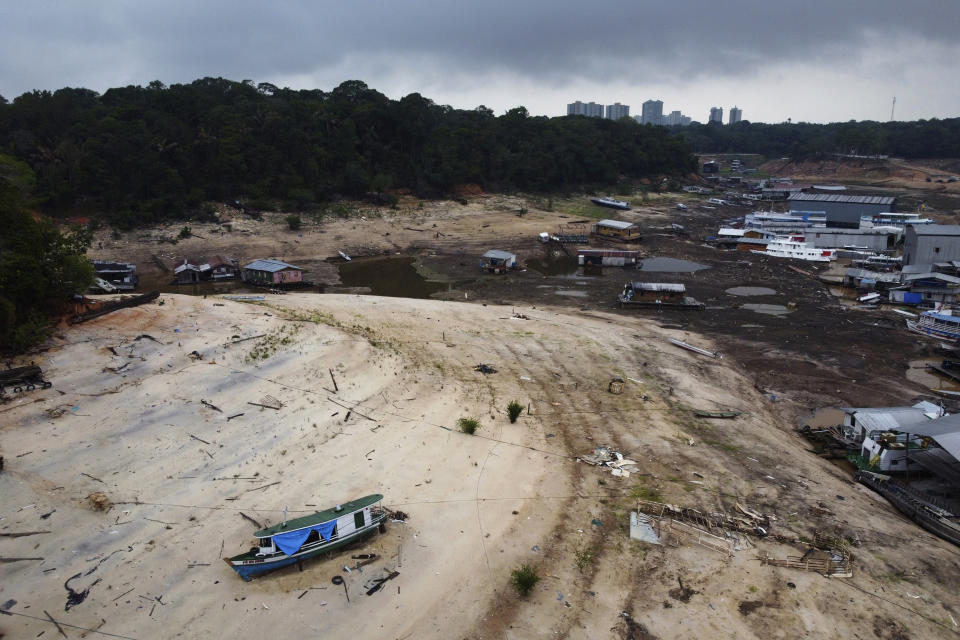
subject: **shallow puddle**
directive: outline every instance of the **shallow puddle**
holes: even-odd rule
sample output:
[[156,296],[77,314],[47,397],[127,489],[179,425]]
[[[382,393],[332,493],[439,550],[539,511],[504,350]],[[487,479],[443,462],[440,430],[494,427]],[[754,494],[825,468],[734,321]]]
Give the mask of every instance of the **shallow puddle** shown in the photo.
[[756,304],[752,303],[742,305],[743,308],[759,313],[767,315],[781,316],[793,312],[784,305],[766,304]]
[[564,289],[559,290],[554,290],[556,295],[581,298],[586,298],[588,295],[586,291],[578,290]]
[[577,272],[579,267],[577,258],[565,256],[549,259],[532,258],[525,261],[525,266],[543,275],[548,275],[552,276],[573,274]]
[[808,425],[812,428],[819,429],[842,424],[845,415],[842,409],[834,407],[826,407],[817,410],[813,414],[802,421],[802,425]]
[[764,287],[752,287],[743,286],[726,289],[726,293],[737,296],[757,296],[774,295],[778,293],[775,290]]
[[352,287],[369,287],[373,295],[413,298],[428,298],[433,294],[447,287],[445,283],[430,281],[416,271],[414,264],[417,258],[410,256],[384,256],[386,257],[355,258],[351,261],[339,264],[338,271],[343,286]]
[[694,272],[705,269],[709,269],[709,266],[686,260],[664,257],[650,258],[644,259],[639,267],[640,270],[651,272],[671,272],[676,273],[685,272]]

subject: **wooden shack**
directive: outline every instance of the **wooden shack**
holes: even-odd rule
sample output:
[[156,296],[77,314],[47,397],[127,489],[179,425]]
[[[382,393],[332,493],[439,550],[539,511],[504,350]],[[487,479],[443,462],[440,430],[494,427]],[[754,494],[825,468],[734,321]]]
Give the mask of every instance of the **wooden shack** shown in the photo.
[[595,236],[623,242],[633,242],[642,240],[642,234],[640,229],[636,224],[629,222],[616,220],[604,219],[590,226],[590,233]]
[[701,310],[705,308],[704,304],[686,295],[685,285],[680,283],[662,283],[628,282],[617,299],[619,308],[642,308],[647,307],[689,309]]
[[243,267],[243,280],[251,284],[262,286],[275,286],[282,287],[286,285],[296,285],[303,282],[303,273],[301,268],[278,260],[270,259],[260,259],[252,262]]
[[498,250],[490,250],[482,255],[481,269],[494,273],[505,273],[507,270],[516,268],[517,263],[515,254],[506,251]]

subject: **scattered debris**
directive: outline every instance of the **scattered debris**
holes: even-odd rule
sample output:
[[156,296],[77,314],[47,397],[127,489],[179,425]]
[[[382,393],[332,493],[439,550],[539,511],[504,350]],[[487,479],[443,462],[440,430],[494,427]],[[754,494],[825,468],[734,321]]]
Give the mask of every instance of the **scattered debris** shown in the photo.
[[194,360],[201,360],[204,358],[203,357],[198,351],[194,350],[188,354],[188,358],[189,357]]
[[649,516],[643,513],[632,511],[630,514],[630,538],[653,544],[661,545],[662,543],[652,527]]
[[245,414],[243,413],[239,413],[227,417],[227,421],[229,421],[232,419],[243,416]]
[[67,601],[64,610],[68,612],[71,608],[80,604],[87,598],[91,589],[102,580],[98,578],[85,589],[81,591],[76,591],[69,586],[70,582],[75,579],[81,577],[82,573],[78,573],[65,580],[64,587],[68,593]]
[[375,577],[368,580],[362,585],[368,596],[372,595],[382,588],[385,583],[399,576],[399,572],[383,569],[378,577]]
[[102,479],[98,478],[86,473],[82,472],[79,473],[84,476],[85,476],[101,483],[106,484]]
[[668,341],[676,346],[689,350],[702,355],[717,359],[722,359],[722,355],[717,352],[707,350],[673,338],[668,338]]
[[625,383],[623,379],[617,377],[611,379],[609,383],[608,388],[609,393],[614,394],[622,394]]
[[29,536],[41,534],[47,534],[52,532],[50,531],[28,531],[24,532],[0,532],[0,537],[8,537],[12,538]]
[[259,529],[263,529],[264,527],[260,522],[242,512],[238,512],[240,516],[241,516],[245,519],[250,522],[254,525]]
[[218,412],[222,413],[222,410],[216,406],[209,402],[203,399],[201,399],[201,404],[205,406]]
[[635,461],[627,459],[619,452],[613,450],[607,446],[597,446],[592,454],[578,457],[578,460],[594,466],[603,466],[610,467],[612,475],[619,477],[629,477],[638,471],[638,467]]
[[485,375],[496,373],[497,371],[493,366],[486,364],[481,363],[475,366],[473,370],[481,373]]
[[273,397],[269,395],[265,395],[259,402],[248,402],[248,404],[265,408],[269,408],[274,410],[278,410],[284,406],[280,401]]
[[111,502],[104,492],[99,491],[88,494],[87,499],[91,508],[96,511],[107,511],[113,506]]
[[190,438],[194,439],[203,443],[207,445],[211,445],[211,443],[200,438],[192,434],[188,434]]

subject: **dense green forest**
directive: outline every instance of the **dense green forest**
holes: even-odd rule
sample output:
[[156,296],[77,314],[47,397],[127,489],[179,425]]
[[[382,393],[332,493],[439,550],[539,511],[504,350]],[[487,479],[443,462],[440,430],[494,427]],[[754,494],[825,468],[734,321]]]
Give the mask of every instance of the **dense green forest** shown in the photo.
[[25,164],[7,156],[0,155],[0,234],[0,352],[20,351],[42,340],[47,334],[49,317],[63,309],[71,295],[84,292],[93,280],[94,270],[85,254],[92,236],[91,230],[78,228],[63,232],[47,218],[33,215],[26,207],[30,204],[35,184],[33,172]]
[[880,123],[871,121],[822,124],[797,123],[765,124],[745,121],[731,125],[703,124],[672,128],[672,132],[687,139],[695,152],[716,153],[756,153],[769,157],[788,157],[799,160],[834,153],[870,155],[882,154],[908,158],[960,158],[960,118],[938,119],[905,122],[897,121]]
[[189,84],[166,86],[160,83],[111,89],[102,94],[81,88],[31,92],[0,104],[0,151],[28,163],[36,175],[36,193],[43,211],[54,214],[84,212],[121,227],[141,226],[166,218],[195,215],[204,201],[242,199],[253,202],[278,199],[303,208],[341,196],[364,197],[403,188],[424,197],[450,195],[459,184],[476,184],[485,190],[532,191],[584,190],[657,175],[678,175],[697,170],[687,143],[662,128],[643,127],[630,120],[531,117],[522,106],[497,117],[490,109],[459,110],[436,104],[416,93],[394,101],[358,81],[347,81],[331,91],[282,89],[272,85],[207,78]]

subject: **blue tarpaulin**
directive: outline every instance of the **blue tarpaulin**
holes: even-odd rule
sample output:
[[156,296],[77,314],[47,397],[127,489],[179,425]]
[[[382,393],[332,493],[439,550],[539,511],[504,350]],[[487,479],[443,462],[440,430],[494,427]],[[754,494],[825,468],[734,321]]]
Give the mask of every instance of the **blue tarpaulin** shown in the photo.
[[922,302],[922,293],[917,293],[905,292],[904,295],[904,302],[912,304],[918,304]]
[[311,531],[317,531],[320,536],[325,540],[329,541],[336,524],[336,520],[293,531],[273,535],[274,542],[279,549],[288,555],[296,553],[307,539]]

